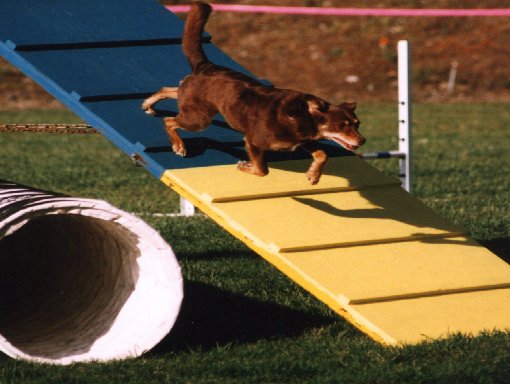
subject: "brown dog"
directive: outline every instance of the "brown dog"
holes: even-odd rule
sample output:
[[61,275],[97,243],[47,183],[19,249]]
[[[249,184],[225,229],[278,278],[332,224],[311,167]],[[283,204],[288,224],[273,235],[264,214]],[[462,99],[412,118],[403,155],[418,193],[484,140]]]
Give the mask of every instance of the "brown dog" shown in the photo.
[[239,170],[262,177],[269,172],[263,153],[268,150],[293,150],[300,146],[312,155],[313,161],[306,174],[311,185],[318,183],[327,159],[327,154],[316,145],[316,141],[322,139],[331,139],[350,151],[356,149],[365,142],[365,138],[358,132],[359,122],[354,112],[357,103],[344,103],[340,105],[333,105],[315,96],[291,90],[268,87],[250,77],[227,68],[213,64],[207,58],[200,43],[204,26],[212,10],[211,5],[201,2],[194,2],[186,21],[183,39],[183,49],[192,69],[192,74],[185,77],[178,88],[165,87],[144,101],[141,108],[150,114],[154,114],[153,105],[160,100],[167,98],[178,98],[179,112],[176,117],[168,117],[164,119],[165,128],[171,140],[173,151],[180,156],[186,156],[186,147],[177,132],[178,128],[193,131],[204,130],[211,122],[212,118],[217,112],[221,113],[232,128],[244,133],[245,147],[250,160],[237,163]]

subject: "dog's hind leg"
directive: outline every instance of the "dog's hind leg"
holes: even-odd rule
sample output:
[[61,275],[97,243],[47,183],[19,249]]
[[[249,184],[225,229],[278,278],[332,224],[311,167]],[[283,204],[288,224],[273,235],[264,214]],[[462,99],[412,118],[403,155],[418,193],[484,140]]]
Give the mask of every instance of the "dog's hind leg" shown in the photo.
[[317,147],[314,143],[308,143],[302,146],[303,149],[310,153],[313,158],[312,163],[306,173],[307,178],[311,185],[314,185],[318,183],[322,174],[324,168],[327,162],[328,158],[325,152]]
[[267,175],[269,171],[266,163],[263,157],[264,151],[255,146],[245,139],[245,147],[250,161],[241,161],[237,164],[237,168],[242,171],[251,174],[259,176],[263,176]]
[[181,107],[181,111],[174,117],[167,117],[163,119],[165,128],[172,144],[172,148],[175,153],[180,156],[186,156],[186,149],[183,141],[176,131],[180,128],[188,131],[195,132],[200,131],[206,128],[211,123],[212,117],[217,111],[209,111],[191,104],[184,103]]
[[154,115],[155,113],[154,109],[152,108],[154,104],[163,99],[167,99],[169,98],[173,99],[177,99],[178,91],[179,87],[164,87],[146,99],[144,101],[142,105],[142,110],[144,110],[147,114]]

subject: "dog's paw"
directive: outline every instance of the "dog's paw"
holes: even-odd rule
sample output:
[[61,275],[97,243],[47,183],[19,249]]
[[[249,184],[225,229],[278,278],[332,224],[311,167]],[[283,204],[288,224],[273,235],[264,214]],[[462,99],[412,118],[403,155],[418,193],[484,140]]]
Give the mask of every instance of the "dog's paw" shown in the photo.
[[311,185],[315,185],[318,184],[321,175],[315,172],[308,172],[307,171],[306,176],[308,180]]
[[186,155],[186,149],[184,145],[185,144],[173,144],[172,147],[173,152],[177,155],[183,157],[187,156]]
[[246,173],[262,177],[267,175],[268,174],[268,170],[266,169],[260,168],[250,161],[239,161],[237,164],[237,169]]
[[253,165],[251,162],[247,161],[239,161],[237,164],[237,169],[241,171],[251,173],[250,171],[253,169]]
[[154,116],[156,113],[154,109],[153,109],[151,105],[146,102],[144,102],[141,107],[143,111],[147,114]]

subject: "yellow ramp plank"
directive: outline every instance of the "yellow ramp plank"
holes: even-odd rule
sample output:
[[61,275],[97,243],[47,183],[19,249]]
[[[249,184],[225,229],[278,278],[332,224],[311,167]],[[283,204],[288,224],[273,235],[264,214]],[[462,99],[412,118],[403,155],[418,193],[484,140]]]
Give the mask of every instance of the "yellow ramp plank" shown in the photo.
[[450,224],[438,216],[429,208],[415,199],[398,186],[344,192],[250,200],[216,204],[215,208],[221,211],[225,220],[242,229],[248,236],[255,237],[276,251],[287,252],[306,250],[415,239],[431,236],[445,236],[458,235],[463,230]]
[[[328,174],[321,182],[328,191],[316,190],[311,194],[295,195],[291,189],[298,186],[304,192],[305,176],[293,170],[300,164],[291,167],[288,162],[271,164],[270,173],[275,179],[266,183],[270,176],[261,178],[245,174],[230,166],[218,166],[167,171],[162,179],[166,184],[190,196],[199,203],[212,204],[226,222],[277,251],[287,252],[323,248],[415,239],[431,236],[449,236],[461,234],[464,230],[454,226],[442,219],[429,208],[395,184],[391,184],[392,178],[388,178],[362,160],[354,157],[333,158],[332,169],[352,173],[348,178]],[[230,182],[232,190],[244,198],[232,201],[226,187]],[[333,193],[329,190],[333,184],[342,185],[344,189]],[[358,174],[371,176],[369,181],[363,176],[353,176]],[[358,185],[359,190],[352,190],[352,185]],[[365,188],[370,182],[374,183],[371,188]],[[224,172],[229,177],[221,177]]]
[[189,186],[204,200],[210,202],[222,202],[281,196],[310,194],[358,189],[379,185],[400,185],[400,180],[385,175],[359,158],[353,157],[330,158],[320,182],[316,185],[311,186],[304,175],[311,163],[311,160],[290,161],[271,163],[270,174],[264,177],[257,177],[238,171],[234,165],[213,166],[206,169],[185,169],[168,171],[171,175],[170,180],[175,180],[180,184]]
[[510,289],[495,289],[497,290],[482,291],[394,301],[358,305],[354,305],[348,309],[352,316],[361,328],[379,336],[388,344],[411,344],[426,340],[442,338],[458,332],[465,334],[476,335],[483,331],[510,331]]
[[[476,332],[486,329],[509,327],[508,306],[496,306],[497,299],[508,300],[508,287],[510,283],[510,266],[474,241],[459,235],[463,230],[448,223],[418,200],[383,176],[372,180],[356,179],[357,171],[365,171],[366,167],[355,158],[335,160],[336,167],[349,169],[353,176],[345,177],[329,174],[335,181],[325,178],[325,187],[310,192],[301,185],[306,182],[303,173],[294,171],[305,164],[271,164],[270,174],[278,178],[261,186],[265,179],[243,174],[231,166],[225,166],[166,171],[162,180],[287,275],[352,323],[377,340],[388,343],[415,342],[427,337],[439,337],[451,332]],[[483,315],[474,315],[475,297],[485,301],[481,305]],[[330,191],[332,182],[337,185],[335,194]],[[459,312],[454,309],[458,300]]]
[[474,241],[465,237],[443,239],[429,239],[425,241],[404,242],[301,252],[282,254],[284,258],[298,270],[304,280],[343,305],[440,294],[510,286],[510,266],[491,252]]

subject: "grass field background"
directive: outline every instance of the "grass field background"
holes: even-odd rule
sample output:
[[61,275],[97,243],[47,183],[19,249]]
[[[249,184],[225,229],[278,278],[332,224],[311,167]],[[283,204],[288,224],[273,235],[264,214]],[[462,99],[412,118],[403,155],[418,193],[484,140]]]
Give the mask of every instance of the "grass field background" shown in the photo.
[[[178,322],[172,331],[155,349],[138,359],[102,364],[77,364],[66,367],[35,365],[0,356],[0,383],[317,383],[497,383],[510,382],[510,332],[489,332],[479,336],[453,335],[444,339],[401,348],[380,346],[339,317],[205,217],[181,218],[154,217],[154,213],[177,212],[178,197],[99,135],[57,135],[26,133],[1,133],[0,138],[0,178],[37,187],[78,196],[104,199],[124,210],[138,214],[158,231],[172,245],[181,265],[185,279],[185,299]],[[510,110],[506,103],[484,104],[418,104],[414,111],[414,194],[453,223],[464,226],[472,236],[508,262],[510,257]],[[362,129],[368,140],[364,151],[397,149],[397,112],[394,104],[370,104],[359,107]],[[60,110],[0,112],[0,123],[80,122],[71,113]],[[390,175],[398,172],[397,160],[378,160],[371,163]]]

